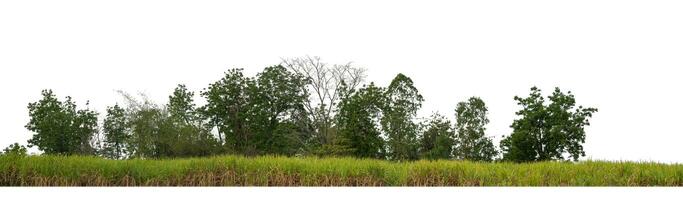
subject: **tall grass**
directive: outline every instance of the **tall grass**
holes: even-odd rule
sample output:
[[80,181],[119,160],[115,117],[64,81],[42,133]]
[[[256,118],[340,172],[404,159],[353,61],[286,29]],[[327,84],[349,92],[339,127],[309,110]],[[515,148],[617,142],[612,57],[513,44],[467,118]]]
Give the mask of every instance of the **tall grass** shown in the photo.
[[204,158],[154,160],[109,160],[95,157],[31,156],[27,157],[7,156],[0,156],[0,185],[5,186],[683,186],[683,165],[672,165],[652,163],[617,162],[601,162],[589,161],[576,163],[560,162],[548,162],[523,164],[505,163],[478,163],[462,161],[438,161],[394,162],[378,160],[347,158],[292,158],[272,156],[253,157],[227,156]]

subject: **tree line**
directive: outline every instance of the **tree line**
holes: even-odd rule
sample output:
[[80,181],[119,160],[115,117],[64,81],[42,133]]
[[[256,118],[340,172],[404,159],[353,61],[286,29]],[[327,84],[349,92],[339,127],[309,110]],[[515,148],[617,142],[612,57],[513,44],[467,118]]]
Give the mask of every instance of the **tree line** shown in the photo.
[[[182,84],[178,85],[163,106],[152,101],[142,94],[138,97],[119,90],[126,103],[108,106],[101,124],[98,119],[99,113],[88,108],[78,108],[70,96],[61,101],[52,90],[42,90],[42,99],[28,104],[30,120],[25,127],[34,134],[28,141],[28,147],[35,146],[45,154],[69,155],[96,155],[112,159],[194,157],[228,154],[252,156],[259,155],[286,155],[347,156],[404,161],[423,159],[455,159],[459,160],[528,162],[554,160],[576,160],[585,155],[582,145],[585,141],[585,127],[597,109],[589,107],[577,106],[574,95],[556,88],[546,99],[538,88],[532,87],[528,97],[515,96],[514,99],[521,108],[512,124],[512,133],[504,137],[497,147],[486,133],[488,109],[482,98],[472,97],[456,104],[454,121],[443,115],[435,114],[425,120],[419,120],[416,116],[424,100],[410,77],[400,73],[384,88],[372,82],[365,84],[365,69],[353,66],[349,63],[341,65],[329,65],[316,57],[283,59],[279,65],[267,67],[253,77],[246,76],[241,69],[231,69],[225,72],[223,77],[196,94]],[[26,149],[17,143],[4,150],[6,154],[26,153]],[[193,99],[197,94],[206,100],[205,105],[197,105]]]

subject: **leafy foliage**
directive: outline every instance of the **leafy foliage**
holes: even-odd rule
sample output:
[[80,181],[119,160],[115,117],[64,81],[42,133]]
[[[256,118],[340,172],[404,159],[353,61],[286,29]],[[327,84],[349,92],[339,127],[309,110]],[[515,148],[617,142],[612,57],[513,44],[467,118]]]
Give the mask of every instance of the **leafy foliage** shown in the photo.
[[348,148],[352,155],[357,157],[378,158],[383,158],[384,154],[384,142],[381,136],[381,128],[378,123],[382,114],[382,110],[385,106],[386,100],[384,96],[384,89],[376,86],[372,83],[356,91],[354,90],[343,92],[344,96],[338,106],[337,125],[339,132],[340,139],[338,143]]
[[164,145],[171,147],[166,152],[162,152],[161,156],[168,157],[185,157],[206,156],[214,154],[218,146],[218,143],[211,134],[209,128],[205,125],[204,120],[193,101],[194,92],[188,91],[185,85],[181,84],[174,89],[173,95],[169,96],[169,100],[166,106],[168,113],[168,118],[163,124],[162,133],[167,134],[162,139]]
[[578,160],[578,158],[585,155],[582,144],[585,142],[585,132],[584,127],[590,125],[589,120],[593,113],[597,112],[597,108],[585,108],[581,106],[576,107],[575,97],[571,92],[563,93],[559,88],[555,88],[554,92],[548,98],[551,102],[547,106],[544,99],[541,95],[541,90],[532,86],[529,97],[523,98],[517,96],[514,98],[522,108],[521,110],[516,113],[520,118],[515,120],[511,126],[513,129],[513,133],[501,141],[501,148],[504,152],[503,156],[505,160],[520,162],[540,161],[549,160],[563,160],[567,159]]
[[0,155],[4,154],[5,155],[22,156],[26,156],[27,154],[27,148],[22,145],[17,144],[19,143],[12,143],[14,144],[10,144],[8,147],[4,148]]
[[249,86],[254,84],[252,79],[244,76],[242,69],[232,69],[227,71],[222,79],[210,85],[201,95],[206,99],[207,103],[202,109],[202,114],[209,120],[210,125],[217,128],[219,143],[224,146],[230,151],[239,153],[252,154],[255,152],[255,147],[251,142],[254,137],[247,124],[247,119],[251,105],[250,100],[251,96],[248,90],[254,88]]
[[265,68],[248,87],[249,97],[249,107],[248,111],[249,129],[255,132],[255,144],[259,154],[278,154],[293,155],[298,150],[302,148],[309,134],[303,131],[300,121],[305,119],[300,116],[305,115],[304,104],[308,99],[308,93],[306,89],[307,79],[300,75],[291,72],[279,65]]
[[[121,108],[118,104],[107,108],[102,131],[104,135],[102,143],[97,121],[97,112],[87,109],[79,109],[69,96],[63,101],[58,100],[51,90],[42,90],[42,100],[28,105],[31,121],[24,127],[36,133],[27,143],[48,154],[71,155],[99,155],[113,159],[196,157],[222,154],[257,155],[291,155],[349,156],[395,160],[440,159],[455,159],[477,161],[492,161],[499,155],[491,139],[485,136],[488,110],[481,98],[473,97],[457,105],[454,127],[443,115],[435,114],[426,121],[416,123],[417,112],[425,101],[411,79],[403,74],[398,74],[385,89],[372,83],[358,87],[365,78],[364,69],[353,67],[349,64],[328,66],[316,57],[283,60],[283,65],[269,66],[253,77],[244,76],[242,69],[229,69],[222,78],[200,92],[207,104],[199,106],[194,103],[195,94],[182,84],[177,85],[166,104],[155,104],[142,93],[139,99],[121,91],[128,105]],[[582,145],[585,141],[584,127],[589,125],[588,120],[597,109],[577,107],[572,93],[564,94],[557,88],[549,98],[551,102],[547,106],[539,90],[534,86],[529,97],[515,99],[522,108],[517,114],[521,117],[513,121],[513,133],[500,142],[504,160],[519,162],[576,159],[585,155]]]
[[433,114],[430,118],[426,125],[422,125],[425,127],[420,139],[420,154],[422,158],[431,159],[451,159],[455,140],[455,136],[452,130],[451,126],[451,122],[449,121],[443,116],[439,114]]
[[52,154],[71,155],[75,154],[88,155],[94,154],[95,150],[92,146],[93,135],[97,132],[97,112],[87,109],[77,109],[76,104],[71,98],[67,96],[64,102],[58,100],[52,90],[43,90],[41,94],[43,97],[39,102],[29,103],[28,107],[30,120],[25,127],[29,130],[35,133],[32,138],[28,140],[29,146],[37,146],[39,150],[43,151],[47,154]]
[[417,134],[418,126],[413,120],[424,99],[413,85],[413,81],[408,77],[402,74],[398,74],[392,81],[385,93],[387,99],[387,103],[384,109],[381,121],[382,127],[387,135],[388,141],[387,141],[389,153],[389,157],[394,160],[414,160],[418,158],[418,147]]
[[107,115],[104,121],[103,127],[104,137],[104,145],[102,153],[105,157],[115,159],[119,159],[124,158],[127,154],[127,145],[129,137],[128,128],[128,124],[125,113],[125,110],[117,104],[117,105],[107,108]]
[[497,154],[497,152],[490,138],[485,137],[485,126],[489,123],[489,119],[487,117],[488,110],[483,100],[477,97],[470,97],[467,102],[459,102],[455,110],[456,116],[456,121],[455,128],[457,133],[456,138],[456,147],[454,151],[455,158],[460,159],[476,161],[492,161]]

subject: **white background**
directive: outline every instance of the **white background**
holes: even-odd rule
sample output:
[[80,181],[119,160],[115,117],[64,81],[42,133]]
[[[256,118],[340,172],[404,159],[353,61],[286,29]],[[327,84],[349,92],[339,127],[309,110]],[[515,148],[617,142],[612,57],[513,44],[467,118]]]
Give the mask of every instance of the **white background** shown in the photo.
[[26,104],[39,100],[41,89],[52,88],[59,97],[71,96],[83,107],[86,101],[104,117],[104,108],[121,100],[114,91],[120,89],[130,92],[144,91],[159,103],[164,103],[176,84],[184,83],[197,92],[219,79],[228,68],[243,67],[251,76],[266,66],[278,64],[281,57],[312,55],[331,63],[352,62],[368,69],[368,79],[384,87],[399,72],[412,78],[426,99],[420,115],[425,116],[437,111],[452,118],[456,103],[478,95],[488,104],[491,120],[487,133],[498,141],[502,135],[511,133],[509,126],[519,108],[512,99],[516,95],[527,95],[531,86],[539,86],[548,95],[555,86],[574,92],[579,104],[600,108],[587,129],[586,159],[673,162],[683,162],[681,86],[683,82],[679,70],[683,65],[683,7],[680,1],[605,1],[593,0],[551,1],[546,0],[530,1],[339,1],[335,2],[309,1],[140,1],[0,1],[0,145],[0,149],[14,142],[25,144],[31,134],[23,127],[28,121]]

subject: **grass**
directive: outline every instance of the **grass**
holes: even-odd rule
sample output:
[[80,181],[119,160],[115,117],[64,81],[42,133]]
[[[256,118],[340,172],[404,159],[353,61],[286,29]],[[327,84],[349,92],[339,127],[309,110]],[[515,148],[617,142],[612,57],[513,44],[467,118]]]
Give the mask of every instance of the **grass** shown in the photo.
[[345,158],[294,158],[271,156],[253,157],[227,156],[204,158],[149,160],[109,160],[95,157],[33,156],[24,157],[8,156],[0,156],[0,186],[683,186],[683,165],[675,165],[652,163],[584,161],[578,163],[562,162],[550,162],[519,164],[509,163],[479,163],[463,161],[437,161],[395,162],[367,159]]

